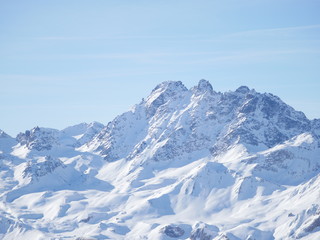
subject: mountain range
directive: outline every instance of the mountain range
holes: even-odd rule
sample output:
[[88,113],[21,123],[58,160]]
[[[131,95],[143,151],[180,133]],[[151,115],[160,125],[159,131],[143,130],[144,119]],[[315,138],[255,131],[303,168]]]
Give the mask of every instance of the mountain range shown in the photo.
[[75,239],[79,240],[100,239],[137,239],[167,240],[178,239],[201,240],[258,240],[281,239],[320,239],[320,119],[309,120],[303,113],[294,109],[285,103],[280,98],[269,93],[260,93],[245,86],[225,93],[216,91],[208,81],[201,79],[197,85],[188,90],[180,81],[167,81],[156,86],[148,96],[130,110],[118,116],[106,125],[97,122],[83,123],[60,130],[37,127],[19,134],[14,138],[0,130],[0,239],[33,239]]

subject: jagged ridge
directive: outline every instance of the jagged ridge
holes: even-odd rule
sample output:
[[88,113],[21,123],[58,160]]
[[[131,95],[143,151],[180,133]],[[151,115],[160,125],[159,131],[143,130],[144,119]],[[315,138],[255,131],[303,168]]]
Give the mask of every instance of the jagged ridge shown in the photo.
[[0,220],[0,237],[6,239],[48,239],[52,238],[135,239],[251,239],[318,239],[320,235],[318,194],[319,190],[320,173],[320,119],[308,120],[303,113],[293,109],[276,96],[268,93],[259,93],[245,86],[225,93],[217,92],[207,80],[200,80],[197,86],[188,89],[180,82],[167,81],[160,84],[149,95],[129,111],[117,117],[105,126],[98,123],[80,124],[60,130],[37,127],[20,134],[15,139],[0,131],[1,202],[0,209],[5,217]]

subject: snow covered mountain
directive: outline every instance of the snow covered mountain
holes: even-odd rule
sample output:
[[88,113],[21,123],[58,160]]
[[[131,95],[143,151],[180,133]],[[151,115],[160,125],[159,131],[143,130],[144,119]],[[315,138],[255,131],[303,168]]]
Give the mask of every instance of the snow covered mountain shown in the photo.
[[163,82],[154,89],[149,96],[127,112],[117,117],[105,126],[99,123],[81,124],[60,130],[36,127],[12,138],[0,130],[0,212],[0,238],[5,239],[187,239],[195,240],[284,239],[320,239],[320,119],[310,120],[272,94],[258,92],[243,86],[234,91],[223,93],[215,91],[208,81],[200,80],[197,86],[188,89],[180,82]]

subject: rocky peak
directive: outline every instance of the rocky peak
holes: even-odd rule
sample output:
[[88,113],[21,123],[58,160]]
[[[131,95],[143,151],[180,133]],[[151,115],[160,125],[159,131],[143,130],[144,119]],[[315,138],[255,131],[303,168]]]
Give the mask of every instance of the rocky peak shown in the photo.
[[[242,144],[251,149],[264,149],[274,146],[311,129],[310,121],[301,114],[283,102],[277,97],[271,94],[258,93],[245,86],[240,87],[235,91],[213,94],[206,94],[213,91],[211,84],[206,80],[200,80],[198,85],[188,91],[181,82],[165,82],[158,85],[152,92],[150,96],[137,107],[135,111],[130,111],[119,116],[102,131],[93,143],[87,143],[104,156],[113,161],[128,156],[130,160],[136,156],[145,154],[156,161],[163,159],[173,159],[184,154],[205,149],[211,149],[213,154],[224,151],[226,147],[235,144]],[[152,148],[150,144],[157,146],[152,154],[147,152]],[[207,97],[197,97],[202,95]]]
[[231,98],[226,98],[226,105],[232,101],[234,112],[234,121],[229,123],[228,132],[221,142],[228,142],[227,146],[232,142],[239,142],[253,146],[265,146],[262,148],[272,147],[285,141],[297,135],[311,130],[311,124],[304,114],[294,109],[285,103],[278,97],[268,93],[263,94],[250,92],[243,97],[239,95],[233,99]]
[[40,130],[39,126],[37,126],[32,129],[33,132],[40,131]]
[[239,86],[241,87],[237,88],[235,92],[237,93],[246,94],[250,92],[250,89],[246,86]]
[[205,80],[206,79],[201,79],[196,87],[194,88],[197,93],[204,93],[206,92],[211,93],[213,92],[213,88],[209,81]]
[[183,94],[183,93],[188,91],[188,89],[183,85],[181,81],[168,81],[160,84],[156,87],[148,97],[145,104],[146,104],[147,108],[147,114],[149,117],[153,116],[159,107],[165,104],[169,101],[175,99]]
[[21,145],[25,145],[29,150],[34,149],[38,151],[45,150],[49,150],[51,149],[53,144],[57,144],[58,140],[59,131],[55,129],[34,127],[33,129],[25,131],[25,133],[21,133],[17,135],[17,140],[20,144]]
[[181,81],[166,81],[157,85],[152,91],[151,96],[154,92],[161,91],[161,92],[168,91],[172,92],[177,91],[187,91],[187,89],[183,84]]

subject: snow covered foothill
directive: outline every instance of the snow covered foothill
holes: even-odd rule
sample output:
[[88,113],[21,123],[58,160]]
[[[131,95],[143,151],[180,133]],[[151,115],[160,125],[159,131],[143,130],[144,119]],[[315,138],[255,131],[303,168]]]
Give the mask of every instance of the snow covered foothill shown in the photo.
[[268,93],[259,93],[245,86],[225,93],[218,92],[207,80],[202,80],[189,90],[181,82],[167,81],[156,86],[148,96],[130,110],[118,116],[106,125],[98,123],[82,123],[60,130],[38,127],[26,131],[13,138],[0,130],[0,239],[157,239],[222,240],[257,239],[261,240],[278,239],[320,239],[320,208],[319,204],[320,184],[320,119],[310,120],[302,113],[285,104],[280,98]]

